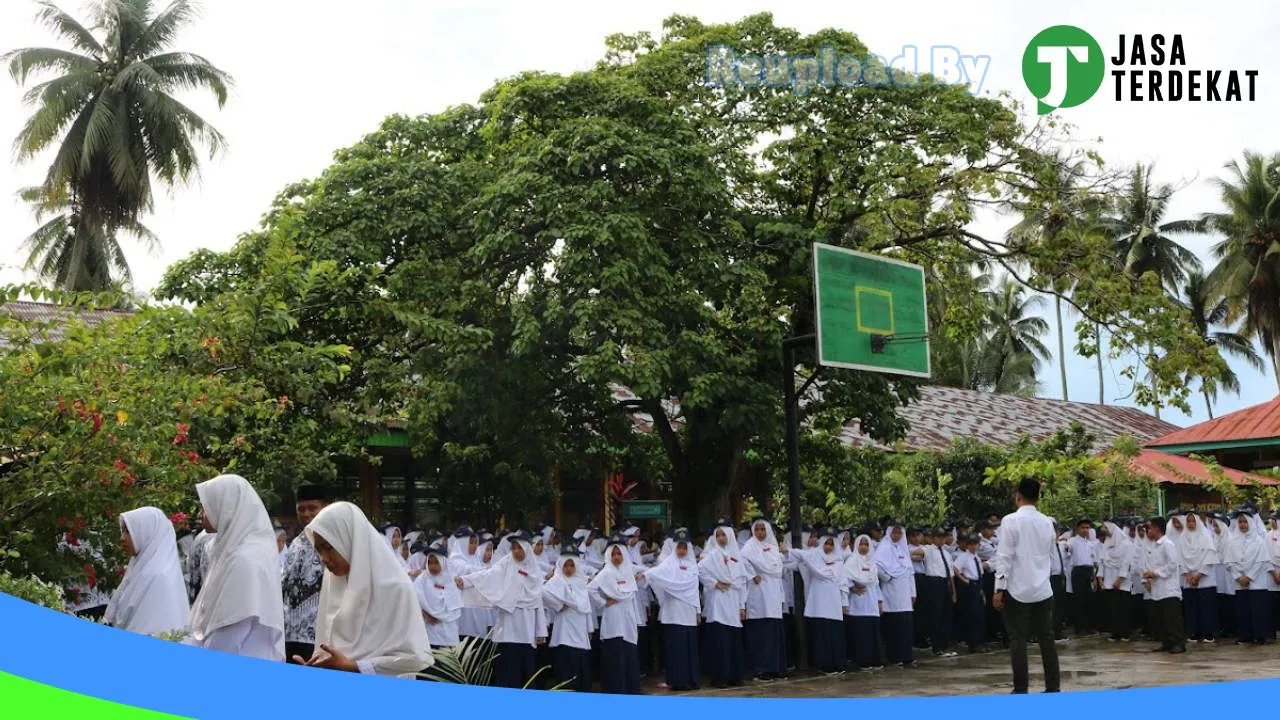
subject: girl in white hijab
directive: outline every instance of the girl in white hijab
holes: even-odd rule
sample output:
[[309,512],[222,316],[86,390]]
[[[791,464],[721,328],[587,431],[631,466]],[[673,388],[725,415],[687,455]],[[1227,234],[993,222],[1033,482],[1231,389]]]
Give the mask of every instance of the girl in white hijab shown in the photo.
[[747,668],[750,677],[763,680],[776,679],[786,674],[785,645],[785,633],[783,622],[785,599],[783,585],[784,561],[772,524],[759,517],[750,526],[750,536],[741,549],[741,557],[746,567],[748,578],[744,634],[747,650],[746,655],[752,667]]
[[142,507],[120,515],[121,539],[125,552],[130,558],[123,580],[112,596],[104,615],[105,622],[114,627],[139,634],[154,635],[186,629],[189,611],[187,590],[181,567],[173,526],[163,512],[153,507]]
[[1235,584],[1230,579],[1226,561],[1227,542],[1231,532],[1227,521],[1219,514],[1215,512],[1206,516],[1205,520],[1209,527],[1214,540],[1220,563],[1215,568],[1215,580],[1218,608],[1218,623],[1219,635],[1225,637],[1236,633],[1237,625],[1235,618],[1236,613]]
[[384,535],[387,546],[393,550],[395,558],[404,571],[408,572],[408,564],[407,559],[404,554],[404,541],[399,527],[393,526],[387,526],[384,531]]
[[709,539],[698,565],[700,578],[705,593],[704,608],[705,625],[704,638],[706,644],[704,655],[713,687],[720,688],[742,684],[744,666],[742,632],[746,606],[747,586],[752,577],[740,557],[734,530],[728,522],[721,522]]
[[209,565],[200,591],[191,609],[189,642],[207,648],[244,656],[277,661],[284,661],[284,613],[277,545],[273,528],[263,503],[247,481],[237,475],[223,475],[196,486],[206,525],[214,537],[209,552]]
[[1130,641],[1133,610],[1130,589],[1133,572],[1133,544],[1126,531],[1113,521],[1105,521],[1106,536],[1099,559],[1099,578],[1101,583],[1103,603],[1110,620],[1110,639],[1114,641]]
[[546,641],[547,625],[541,593],[543,577],[534,558],[528,534],[514,533],[504,540],[509,549],[488,568],[457,578],[457,585],[462,591],[463,603],[468,606],[494,608],[497,616],[490,638],[498,647],[498,656],[494,662],[494,684],[500,687],[523,688],[536,671],[536,648]]
[[854,553],[844,561],[845,580],[849,583],[848,620],[852,624],[853,653],[855,668],[860,671],[884,669],[881,657],[880,599],[879,572],[872,540],[868,534],[858,535],[853,543]]
[[883,604],[881,619],[886,648],[886,661],[901,667],[914,667],[914,622],[913,607],[917,595],[913,562],[902,525],[894,524],[889,528],[888,535],[877,545],[876,558]]
[[700,570],[693,557],[689,533],[679,528],[664,544],[663,556],[658,565],[644,573],[646,580],[659,602],[659,621],[662,625],[666,659],[666,689],[681,691],[697,689],[701,678],[698,636],[698,626],[701,619]]
[[1232,533],[1228,539],[1225,558],[1231,581],[1236,585],[1237,621],[1240,638],[1237,643],[1261,645],[1271,638],[1272,610],[1268,590],[1273,562],[1262,522],[1255,512],[1239,512],[1231,526]]
[[804,614],[811,648],[811,662],[816,668],[829,675],[841,674],[847,660],[843,624],[844,609],[848,604],[847,593],[848,584],[844,574],[843,562],[839,555],[835,534],[827,532],[818,537],[817,547],[803,550],[793,550],[806,570]]
[[599,627],[601,680],[603,692],[614,694],[640,694],[640,676],[638,652],[638,622],[635,616],[635,595],[638,591],[637,572],[621,539],[617,539],[606,547],[604,554],[606,563],[588,584],[589,595],[594,607],[602,611]]
[[[1199,642],[1214,642],[1218,631],[1217,582],[1217,568],[1221,563],[1213,531],[1206,520],[1192,511],[1184,515],[1181,520],[1182,529],[1170,534],[1180,556],[1182,577],[1181,582],[1183,604],[1188,626],[1188,637]],[[1171,519],[1168,525],[1174,525]]]
[[314,667],[388,676],[416,675],[434,664],[417,596],[393,549],[383,542],[362,511],[352,503],[338,502],[325,507],[305,529],[325,568],[319,600],[316,632],[317,652],[309,659],[293,658],[298,662]]
[[541,589],[543,604],[551,619],[552,627],[550,641],[553,675],[557,684],[565,684],[565,688],[575,692],[590,692],[592,688],[591,657],[591,634],[594,628],[594,617],[588,592],[585,572],[578,568],[579,553],[571,547],[570,552],[559,556],[553,570],[553,576]]
[[[457,529],[448,540],[449,563],[448,572],[455,577],[461,577],[482,569],[481,554],[481,546],[477,534],[469,527],[464,526]],[[484,639],[488,633],[490,610],[486,608],[467,607],[463,606],[458,623],[458,630],[460,637]]]
[[440,648],[455,647],[459,642],[459,620],[462,614],[463,604],[460,592],[456,585],[456,577],[449,569],[448,559],[442,550],[433,548],[428,551],[423,571],[414,581],[414,586],[426,626],[430,646]]

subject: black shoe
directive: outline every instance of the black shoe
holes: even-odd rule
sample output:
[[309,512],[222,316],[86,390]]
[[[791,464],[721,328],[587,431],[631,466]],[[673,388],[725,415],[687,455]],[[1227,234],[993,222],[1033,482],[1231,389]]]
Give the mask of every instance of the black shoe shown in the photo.
[[1028,690],[1022,690],[1015,689],[1009,693],[1015,695],[1024,694],[1028,694]]
[[1185,646],[1178,646],[1167,651],[1171,654],[1182,654],[1187,652]]

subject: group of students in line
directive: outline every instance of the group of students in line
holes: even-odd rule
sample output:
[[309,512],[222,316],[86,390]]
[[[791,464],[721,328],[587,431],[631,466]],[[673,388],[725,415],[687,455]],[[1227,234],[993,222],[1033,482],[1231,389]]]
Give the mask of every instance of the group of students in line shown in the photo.
[[[703,536],[676,527],[658,543],[645,543],[634,526],[607,538],[587,527],[563,537],[552,527],[494,533],[461,527],[445,535],[374,528],[356,505],[331,501],[324,488],[302,487],[296,501],[303,530],[286,546],[253,488],[240,476],[225,475],[198,485],[203,530],[178,542],[171,520],[157,508],[136,509],[120,516],[122,543],[131,561],[104,614],[109,625],[145,634],[187,631],[190,644],[240,655],[354,672],[431,679],[432,649],[454,647],[467,637],[495,645],[494,685],[525,688],[543,666],[552,668],[546,683],[581,691],[639,693],[642,677],[661,668],[666,689],[686,692],[708,681],[718,688],[785,677],[797,665],[793,613],[802,612],[809,665],[827,674],[914,666],[917,648],[951,657],[953,644],[975,652],[1002,635],[1000,615],[992,610],[993,560],[999,544],[999,521],[925,530],[886,519],[857,530],[803,527],[800,547],[792,548],[786,530],[761,517],[737,528],[724,519]],[[1251,506],[1226,516],[1185,512],[1150,521],[1079,522],[1061,537],[1053,562],[1054,610],[1068,608],[1079,633],[1105,627],[1115,640],[1127,640],[1139,626],[1171,653],[1185,650],[1185,636],[1208,642],[1234,630],[1242,643],[1264,643],[1275,637],[1274,606],[1280,599],[1280,531],[1268,529]]]

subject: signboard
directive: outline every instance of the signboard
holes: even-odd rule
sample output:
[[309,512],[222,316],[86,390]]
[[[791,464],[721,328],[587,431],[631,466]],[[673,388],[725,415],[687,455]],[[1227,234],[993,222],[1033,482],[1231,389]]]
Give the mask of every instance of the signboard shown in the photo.
[[665,519],[667,510],[667,501],[623,501],[622,506],[622,518],[627,520]]
[[925,378],[931,377],[924,268],[898,260],[817,243],[814,247],[816,345],[820,365]]

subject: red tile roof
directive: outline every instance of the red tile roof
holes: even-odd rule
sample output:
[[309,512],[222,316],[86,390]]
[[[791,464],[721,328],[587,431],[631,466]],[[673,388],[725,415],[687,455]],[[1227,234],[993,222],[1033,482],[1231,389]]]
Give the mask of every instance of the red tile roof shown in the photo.
[[1234,412],[1209,421],[1162,436],[1147,443],[1147,447],[1154,447],[1276,438],[1280,436],[1280,396],[1271,401]]
[[[988,444],[1009,448],[1025,433],[1037,440],[1046,438],[1078,421],[1095,436],[1099,450],[1121,436],[1129,436],[1141,442],[1178,430],[1176,426],[1133,408],[998,394],[939,386],[921,387],[920,400],[899,411],[911,425],[902,446],[907,451],[944,450],[954,438],[969,437]],[[841,436],[847,443],[892,449],[861,433],[856,419],[845,427]]]
[[[1151,477],[1158,484],[1188,485],[1207,485],[1213,476],[1208,465],[1191,458],[1148,449],[1143,451],[1131,461],[1130,466],[1134,471]],[[1221,467],[1222,472],[1236,485],[1241,486],[1259,485],[1272,486],[1280,485],[1280,481],[1259,475]]]

